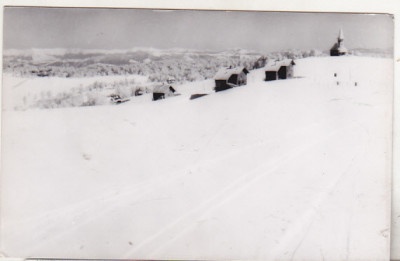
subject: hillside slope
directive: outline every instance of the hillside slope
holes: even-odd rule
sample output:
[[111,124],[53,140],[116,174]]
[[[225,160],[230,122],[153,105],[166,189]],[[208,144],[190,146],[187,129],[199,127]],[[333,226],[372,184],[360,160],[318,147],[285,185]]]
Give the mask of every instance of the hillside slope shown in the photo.
[[1,249],[8,256],[24,256],[90,258],[183,259],[336,260],[383,260],[389,257],[389,214],[392,99],[392,61],[388,59],[351,57],[327,57],[297,60],[295,79],[264,82],[262,69],[250,72],[248,85],[189,101],[187,94],[155,102],[130,102],[117,106],[101,106],[46,110],[4,111],[3,150]]

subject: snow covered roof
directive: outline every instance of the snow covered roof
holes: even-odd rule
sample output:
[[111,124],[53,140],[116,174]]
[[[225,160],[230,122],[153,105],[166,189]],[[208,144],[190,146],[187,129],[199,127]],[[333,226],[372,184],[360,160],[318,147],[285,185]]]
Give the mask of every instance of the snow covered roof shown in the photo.
[[291,59],[285,59],[281,61],[277,61],[270,63],[269,63],[265,66],[265,70],[268,71],[277,71],[283,66],[291,66],[289,65],[294,64],[294,61]]
[[294,65],[295,64],[293,60],[294,59],[285,59],[279,62],[281,65],[282,66],[288,66],[292,64]]
[[281,65],[278,63],[274,63],[276,64],[268,64],[265,66],[265,70],[268,71],[278,71],[280,69]]
[[153,93],[166,93],[171,92],[170,88],[174,88],[172,86],[168,85],[164,85],[160,86],[157,86],[153,88]]
[[244,67],[237,67],[235,68],[221,68],[217,73],[215,77],[215,80],[227,80],[229,79],[231,75],[235,74],[239,74],[243,71],[246,75],[248,72],[248,70]]

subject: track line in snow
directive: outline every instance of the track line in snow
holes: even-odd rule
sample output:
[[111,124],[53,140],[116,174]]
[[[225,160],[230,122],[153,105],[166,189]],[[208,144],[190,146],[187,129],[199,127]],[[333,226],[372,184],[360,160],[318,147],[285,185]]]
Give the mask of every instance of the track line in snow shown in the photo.
[[[317,216],[318,212],[321,207],[323,202],[325,202],[338,186],[345,178],[349,178],[348,173],[352,174],[350,178],[354,179],[354,176],[358,173],[350,173],[349,171],[353,168],[362,163],[360,161],[365,153],[368,146],[366,144],[368,143],[367,138],[369,136],[365,129],[361,127],[359,123],[355,123],[363,137],[364,142],[361,142],[361,145],[354,154],[348,165],[345,169],[336,179],[331,182],[329,187],[321,192],[310,205],[310,207],[293,223],[286,230],[287,232],[284,236],[280,242],[279,246],[273,250],[274,254],[272,255],[275,259],[280,255],[278,253],[291,252],[290,260],[293,260],[297,251],[300,247],[303,242],[306,238]],[[295,247],[292,251],[288,251],[288,247],[291,242],[295,242],[298,241]],[[351,230],[350,228],[348,232]],[[285,259],[286,257],[282,257]]]
[[[244,174],[232,182],[222,190],[210,197],[200,205],[184,215],[180,217],[157,233],[144,240],[133,249],[124,255],[124,258],[132,257],[144,247],[164,235],[172,235],[171,230],[177,229],[177,226],[183,222],[190,223],[190,221],[196,218],[201,217],[221,206],[235,197],[257,181],[271,173],[280,167],[281,164],[285,164],[301,155],[310,149],[329,139],[338,133],[354,126],[355,122],[348,125],[334,130],[310,144],[299,146],[281,157],[271,162],[261,165],[252,171]],[[151,252],[148,256],[152,258],[166,246],[171,244],[188,232],[191,229],[196,225],[192,223],[188,225],[183,229],[179,229],[180,232],[173,237],[168,237],[168,240],[161,240],[156,245],[161,246]],[[257,176],[251,177],[251,174],[263,169],[268,169]]]
[[[263,173],[252,178],[241,186],[238,186],[237,190],[233,191],[230,195],[227,195],[214,205],[207,209],[198,211],[199,213],[194,218],[196,217],[200,219],[205,217],[209,213],[218,208],[235,197],[240,193],[244,192],[246,188],[247,188],[259,180],[280,167],[280,165],[296,158],[319,144],[328,140],[332,137],[340,132],[345,131],[354,126],[358,126],[358,123],[351,123],[349,125],[331,132],[328,136],[324,137],[310,145],[307,145],[294,152],[290,153],[282,158],[277,160],[276,165],[270,169],[265,173]],[[304,222],[308,231],[310,229],[317,213],[318,208],[334,189],[342,180],[342,178],[346,175],[348,171],[354,164],[355,158],[360,157],[360,154],[356,153],[346,169],[338,178],[338,179],[331,183],[332,185],[328,190],[324,190],[321,194],[311,205],[308,211],[305,212],[300,220],[296,222],[292,229],[286,229],[286,231],[296,231],[302,238],[293,252],[293,256],[298,248],[300,247],[301,243],[306,237],[308,232],[304,233],[301,233]],[[155,258],[159,257],[159,253],[166,247],[172,244],[187,233],[197,225],[192,222],[177,234],[173,238],[169,237],[168,240],[160,241],[163,242],[155,245],[161,245],[151,253],[150,257]],[[276,256],[280,253],[284,253],[283,249],[279,249],[272,252],[276,253],[271,256]],[[284,241],[292,240],[292,234],[289,234]],[[288,247],[287,243],[280,244],[283,248]],[[175,234],[171,232],[167,234]],[[365,146],[363,150],[365,152]],[[297,227],[297,229],[293,228]]]
[[[61,224],[59,224],[61,218],[68,216],[70,221],[80,215],[84,215],[83,220],[78,223],[69,229],[56,233],[52,233],[38,243],[31,247],[29,250],[34,252],[36,250],[46,246],[48,242],[56,240],[81,228],[97,219],[100,216],[105,216],[105,214],[110,213],[121,204],[121,199],[128,197],[132,197],[135,201],[139,201],[144,198],[150,193],[157,189],[157,187],[166,186],[177,178],[184,176],[186,173],[184,169],[180,174],[173,175],[168,179],[164,177],[159,177],[155,179],[148,180],[134,185],[138,188],[134,190],[131,186],[127,186],[120,192],[111,191],[98,197],[88,199],[83,202],[79,202],[75,204],[65,207],[60,210],[51,211],[52,213],[50,218],[48,213],[46,214],[41,214],[35,218],[41,221],[36,223],[42,228],[42,231],[50,231]],[[21,222],[13,223],[13,226],[18,227],[22,226]],[[96,215],[87,215],[87,213],[94,213],[94,211],[99,209],[102,211],[96,211]],[[25,223],[33,222],[31,217],[29,220],[24,220]]]
[[[100,212],[98,212],[98,216],[101,216],[112,211],[118,206],[119,200],[128,197],[134,197],[136,201],[144,197],[158,186],[166,186],[175,179],[185,175],[184,171],[180,174],[171,176],[166,180],[164,176],[162,177],[156,178],[142,182],[139,184],[135,184],[136,189],[131,186],[128,186],[120,192],[116,194],[115,191],[111,191],[96,198],[87,199],[83,202],[80,202],[63,209],[63,211],[58,210],[54,211],[54,215],[50,218],[54,220],[60,217],[67,216],[73,214],[77,215],[86,213],[98,207],[98,204],[93,204],[93,202],[100,202],[101,205],[105,205],[107,207],[102,207]],[[87,218],[72,229],[71,230],[67,230],[49,237],[46,241],[50,240],[54,240],[79,228],[93,221],[95,218]],[[243,150],[238,151],[233,151],[219,158],[213,160],[205,164],[210,164],[213,162],[222,160],[230,157],[235,154],[243,152]],[[240,185],[247,176],[243,176],[242,179],[238,179],[234,185],[235,187]],[[257,143],[246,147],[245,150],[252,149],[256,146],[262,145],[266,143],[261,144]],[[42,223],[47,226],[47,229],[51,229],[47,220],[43,219]],[[314,128],[306,127],[303,129],[308,131]],[[319,127],[319,124],[313,124],[311,126]],[[290,133],[299,132],[299,130],[293,131]],[[134,195],[140,195],[139,197],[135,197]],[[42,244],[36,247],[40,248]],[[46,215],[44,214],[40,216]]]
[[24,80],[23,80],[20,82],[12,86],[11,88],[15,89],[16,88],[22,85],[30,79],[26,79]]

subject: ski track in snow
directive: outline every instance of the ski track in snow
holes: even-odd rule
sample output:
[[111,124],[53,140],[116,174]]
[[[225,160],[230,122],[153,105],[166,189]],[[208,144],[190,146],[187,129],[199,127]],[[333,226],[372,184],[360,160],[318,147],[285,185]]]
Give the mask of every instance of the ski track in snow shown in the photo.
[[[338,132],[346,130],[354,125],[352,124],[334,131],[312,143],[297,147],[272,163],[261,165],[256,169],[244,174],[240,178],[229,184],[226,188],[205,202],[209,203],[206,207],[201,206],[191,211],[189,218],[189,213],[183,217],[192,220],[200,215],[200,219],[208,213],[219,207],[245,191],[250,186],[262,178],[275,171],[283,164],[290,164],[291,160],[298,158],[298,156],[317,146],[321,143],[327,140]],[[175,237],[171,238],[167,241],[163,240],[154,245],[161,245],[150,254],[150,258],[156,257],[160,250],[173,243],[177,238],[181,237],[194,227],[195,223],[193,223],[184,229],[180,228],[181,232],[175,235]],[[305,214],[306,218],[299,218],[300,221],[297,222],[298,226],[302,226],[306,222],[313,219],[309,213],[310,212],[314,212],[323,201],[326,195],[316,197],[318,201],[318,204],[312,204],[310,211]],[[138,251],[141,247],[163,234],[173,234],[167,230],[180,223],[182,218],[181,218],[158,233],[149,239],[143,241],[140,245],[136,247],[135,251]],[[337,182],[334,182],[332,188],[323,192],[325,194],[330,193],[343,175],[341,175]],[[263,170],[263,173],[255,175],[251,175],[260,171]],[[127,254],[125,257],[132,256],[135,252]],[[295,231],[299,229],[289,228],[290,231]],[[250,180],[246,180],[247,177]],[[307,233],[303,234],[306,236]],[[283,245],[287,247],[284,243]],[[295,251],[293,253],[294,256]]]
[[[262,69],[250,72],[248,85],[189,101],[190,92],[210,89],[210,81],[189,84],[184,95],[157,102],[133,101],[117,106],[50,110],[6,111],[3,118],[8,124],[2,133],[8,137],[3,146],[7,160],[3,175],[7,190],[2,191],[2,202],[9,203],[5,198],[16,197],[16,205],[3,204],[1,251],[14,256],[48,256],[90,258],[113,258],[117,257],[143,259],[206,259],[333,260],[373,258],[386,255],[387,237],[372,237],[387,228],[385,208],[381,198],[387,188],[382,167],[386,161],[385,130],[391,112],[389,82],[371,68],[391,66],[385,59],[342,57],[345,59],[319,58],[298,60],[296,72],[299,78],[272,82],[263,82],[264,73]],[[59,205],[52,207],[52,186],[59,187]],[[376,249],[363,249],[363,239],[375,240]],[[30,85],[28,79],[16,84],[22,87]],[[338,78],[333,78],[333,72],[338,72]],[[15,192],[8,187],[17,185]],[[250,234],[255,227],[259,232]],[[186,89],[184,84],[177,89]]]
[[[51,210],[29,218],[22,222],[30,222],[43,219],[42,223],[34,222],[45,229],[51,230],[52,226],[47,223],[46,219],[57,221],[60,218],[70,213],[81,213],[90,212],[90,209],[94,209],[99,208],[92,202],[101,202],[108,207],[104,207],[96,213],[101,216],[110,213],[119,205],[118,203],[121,199],[128,198],[135,198],[137,202],[145,198],[147,194],[156,189],[162,187],[167,187],[176,179],[185,175],[184,170],[180,170],[181,174],[171,175],[170,174],[166,182],[166,177],[157,177],[146,180],[140,183],[119,188],[119,193],[112,190],[99,197],[89,198],[75,204]],[[251,172],[244,174],[235,180],[215,195],[207,199],[200,205],[176,220],[158,233],[147,239],[146,239],[136,246],[133,253],[128,253],[125,257],[131,256],[143,246],[164,234],[168,234],[168,230],[173,229],[182,222],[193,219],[201,213],[206,213],[216,208],[224,203],[267,174],[274,171],[282,164],[286,163],[327,139],[341,129],[335,131],[311,145],[306,144],[299,150],[294,149],[285,155],[271,163],[267,162]],[[192,168],[195,169],[201,164],[205,165],[220,161],[233,155],[243,153],[248,150],[264,146],[271,141],[264,142],[250,145],[239,150],[233,150],[225,155],[207,162],[207,161],[198,164]],[[32,250],[39,249],[44,246],[50,241],[61,238],[67,234],[71,234],[75,230],[65,230],[63,232],[51,235],[47,239],[36,245]],[[322,123],[314,123],[303,128],[292,130],[289,134],[293,136],[300,132],[311,132]],[[77,229],[93,221],[97,217],[93,217],[79,223],[80,224],[73,229]],[[253,176],[251,174],[259,169],[263,170],[265,167],[266,173]],[[184,234],[189,228],[180,233]],[[16,226],[21,224],[17,222]]]

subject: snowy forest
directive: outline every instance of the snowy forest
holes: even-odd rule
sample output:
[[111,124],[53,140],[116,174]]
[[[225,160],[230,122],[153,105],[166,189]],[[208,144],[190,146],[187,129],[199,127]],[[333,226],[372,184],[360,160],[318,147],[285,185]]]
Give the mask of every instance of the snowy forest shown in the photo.
[[293,58],[291,59],[305,58],[311,56],[320,56],[324,54],[317,50],[302,51],[296,50],[292,50],[280,52],[273,52],[266,55],[255,52],[243,50],[231,50],[223,52],[216,52],[180,50],[168,50],[166,51],[147,49],[128,51],[103,52],[94,50],[65,50],[61,49],[51,50],[39,50],[33,50],[23,51],[15,50],[5,51],[4,58],[4,72],[10,72],[19,77],[41,76],[72,77],[85,77],[119,75],[147,75],[152,82],[162,82],[172,77],[178,82],[197,81],[212,78],[219,68],[229,66],[243,66],[249,69],[252,69],[257,66],[256,61],[261,58],[265,60],[272,59]]
[[[154,87],[173,81],[174,86],[192,82],[199,82],[212,79],[220,68],[231,66],[236,67],[243,66],[250,70],[264,67],[269,60],[296,59],[318,56],[328,56],[327,52],[323,52],[315,49],[303,51],[299,50],[289,50],[264,54],[257,52],[239,49],[228,50],[219,52],[179,49],[164,50],[148,48],[137,48],[130,50],[116,50],[112,51],[96,50],[42,49],[19,50],[15,49],[5,50],[3,60],[3,73],[10,77],[5,77],[6,84],[12,86],[21,85],[18,90],[13,91],[13,100],[5,102],[5,109],[22,110],[33,108],[54,108],[88,106],[110,104],[110,96],[117,96],[123,99],[129,99],[139,94],[150,93]],[[389,55],[380,51],[362,50],[354,50],[349,53],[355,55],[385,56]],[[30,79],[30,81],[22,83],[20,79]]]

